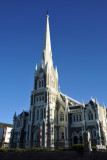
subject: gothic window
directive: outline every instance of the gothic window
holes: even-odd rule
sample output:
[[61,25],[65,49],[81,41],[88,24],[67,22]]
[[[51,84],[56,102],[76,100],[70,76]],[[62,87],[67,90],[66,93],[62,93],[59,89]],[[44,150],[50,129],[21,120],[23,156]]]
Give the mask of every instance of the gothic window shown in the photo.
[[78,115],[76,115],[76,119],[78,122]]
[[44,108],[44,120],[46,117],[46,108]]
[[89,111],[88,114],[88,120],[93,120],[93,115],[91,111]]
[[31,95],[31,105],[33,105],[33,95]]
[[75,123],[75,115],[73,115],[73,120]]
[[17,124],[17,128],[20,127],[20,121],[18,121]]
[[42,80],[42,87],[44,87],[44,80]]
[[64,115],[62,111],[60,114],[60,121],[64,121]]
[[41,88],[41,80],[39,80],[39,88]]
[[42,102],[44,100],[44,96],[42,96]]
[[41,120],[43,120],[43,108],[41,108]]
[[37,108],[37,120],[39,120],[39,108]]
[[64,137],[64,132],[61,132],[61,138],[63,141]]
[[36,101],[38,102],[38,97],[36,97]]
[[81,114],[79,114],[79,121],[81,121]]
[[66,123],[67,121],[67,114],[66,116]]
[[97,115],[95,111],[95,119],[97,119]]
[[40,102],[41,100],[41,95],[39,98]]
[[37,82],[37,88],[43,88],[44,86],[44,79],[39,79]]
[[63,127],[62,126],[59,130],[59,138],[60,140],[64,140],[65,136],[65,128]]

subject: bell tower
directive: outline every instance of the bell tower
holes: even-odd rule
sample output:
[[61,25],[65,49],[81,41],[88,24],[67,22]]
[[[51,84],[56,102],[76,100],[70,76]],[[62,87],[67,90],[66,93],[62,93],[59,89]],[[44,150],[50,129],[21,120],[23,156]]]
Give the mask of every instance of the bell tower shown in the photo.
[[39,67],[37,69],[37,64],[36,66],[34,76],[34,89],[31,94],[31,98],[30,115],[31,127],[29,136],[30,135],[31,135],[30,140],[32,142],[31,145],[33,147],[54,147],[54,111],[55,109],[58,92],[58,77],[57,66],[54,70],[52,57],[51,42],[50,36],[49,21],[49,16],[47,13],[46,18],[46,25],[44,41],[42,55],[41,59],[41,63]]

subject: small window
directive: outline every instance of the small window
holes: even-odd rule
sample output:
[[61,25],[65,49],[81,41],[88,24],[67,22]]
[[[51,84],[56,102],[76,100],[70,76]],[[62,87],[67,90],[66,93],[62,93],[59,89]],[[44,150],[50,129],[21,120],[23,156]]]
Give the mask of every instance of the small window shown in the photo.
[[37,107],[37,120],[39,120],[39,109]]
[[42,100],[44,100],[44,96],[42,96]]
[[41,88],[41,81],[39,79],[39,88]]
[[60,117],[60,121],[64,121],[64,116],[63,112],[61,112]]
[[78,122],[78,115],[76,115],[76,119]]
[[43,118],[43,108],[41,108],[41,121]]
[[81,114],[79,114],[79,121],[81,121]]
[[61,132],[61,138],[64,139],[64,132]]
[[41,100],[41,95],[39,98],[40,102]]
[[38,97],[36,97],[36,101],[38,102]]
[[91,111],[89,111],[88,116],[88,120],[93,120],[93,113],[92,115]]
[[44,120],[46,117],[46,108],[44,108]]
[[73,119],[75,123],[75,115],[73,115]]
[[44,87],[44,80],[42,80],[42,87]]

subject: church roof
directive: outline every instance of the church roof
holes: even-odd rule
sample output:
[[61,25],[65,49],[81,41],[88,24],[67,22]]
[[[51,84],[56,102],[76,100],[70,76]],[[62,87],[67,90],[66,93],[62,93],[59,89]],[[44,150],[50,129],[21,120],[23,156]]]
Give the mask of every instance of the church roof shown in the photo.
[[26,116],[29,116],[29,112],[25,111],[24,111],[18,116],[22,116],[24,112],[25,117]]
[[80,105],[81,103],[77,101],[72,98],[68,97],[68,96],[61,93],[60,93],[62,97],[62,98],[65,102],[66,97],[67,98],[69,102],[74,104],[75,105]]

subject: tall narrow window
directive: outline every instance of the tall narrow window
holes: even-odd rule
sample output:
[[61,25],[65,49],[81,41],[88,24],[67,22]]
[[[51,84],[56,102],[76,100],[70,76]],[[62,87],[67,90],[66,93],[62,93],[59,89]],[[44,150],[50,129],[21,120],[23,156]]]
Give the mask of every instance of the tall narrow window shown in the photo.
[[79,114],[79,121],[81,121],[81,114]]
[[46,117],[46,108],[44,108],[44,120]]
[[41,108],[41,120],[43,120],[43,108]]
[[41,80],[39,80],[39,88],[41,88]]
[[73,115],[73,120],[75,123],[75,115]]
[[90,110],[88,113],[88,120],[93,120],[93,115]]
[[64,121],[64,115],[62,111],[60,114],[60,121]]
[[44,87],[44,80],[42,80],[42,87]]
[[37,108],[37,120],[39,120],[39,108]]
[[76,119],[78,122],[78,115],[76,115]]
[[61,135],[62,141],[64,138],[64,132],[62,132]]

